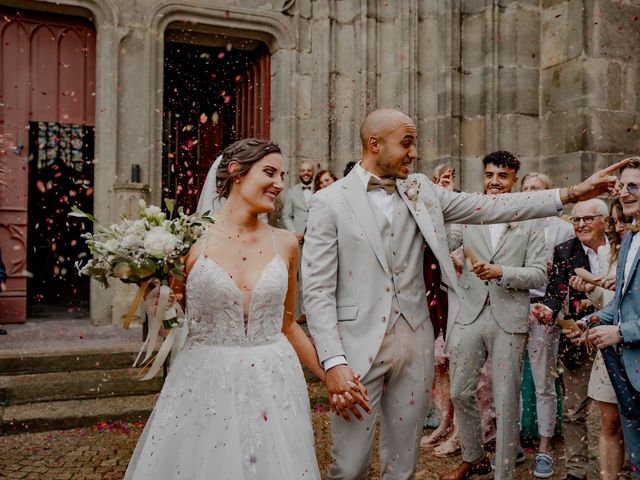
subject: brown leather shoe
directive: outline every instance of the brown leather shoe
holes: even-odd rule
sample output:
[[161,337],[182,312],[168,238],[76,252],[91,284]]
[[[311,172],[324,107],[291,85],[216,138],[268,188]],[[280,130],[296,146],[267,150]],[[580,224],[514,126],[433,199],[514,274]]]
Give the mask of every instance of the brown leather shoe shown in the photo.
[[493,472],[489,457],[485,455],[485,457],[479,462],[474,464],[464,461],[455,469],[444,473],[439,478],[439,480],[463,480],[475,478],[480,479],[493,478]]

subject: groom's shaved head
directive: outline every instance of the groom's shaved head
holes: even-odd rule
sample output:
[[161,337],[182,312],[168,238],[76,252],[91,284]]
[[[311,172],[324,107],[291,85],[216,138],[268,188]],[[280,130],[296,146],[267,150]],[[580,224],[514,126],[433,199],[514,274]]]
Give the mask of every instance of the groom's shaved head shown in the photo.
[[401,126],[409,123],[413,124],[412,120],[404,113],[396,109],[386,108],[373,111],[367,115],[360,128],[360,137],[363,149],[368,151],[369,137],[374,136],[379,138],[383,138]]

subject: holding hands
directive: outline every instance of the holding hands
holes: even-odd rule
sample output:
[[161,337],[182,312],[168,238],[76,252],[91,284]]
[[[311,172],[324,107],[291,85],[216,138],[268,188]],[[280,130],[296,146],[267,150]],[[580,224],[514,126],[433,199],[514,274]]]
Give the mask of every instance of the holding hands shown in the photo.
[[359,376],[348,365],[342,364],[331,368],[326,373],[325,378],[325,382],[328,392],[330,409],[337,415],[341,415],[347,422],[351,421],[350,412],[359,420],[364,419],[358,407],[358,406],[367,413],[371,412],[366,389],[360,381]]

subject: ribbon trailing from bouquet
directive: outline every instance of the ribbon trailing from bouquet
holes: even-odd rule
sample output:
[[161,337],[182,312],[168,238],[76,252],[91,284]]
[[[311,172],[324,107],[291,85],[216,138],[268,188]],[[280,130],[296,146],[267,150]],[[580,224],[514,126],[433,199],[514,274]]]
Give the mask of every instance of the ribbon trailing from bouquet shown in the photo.
[[[149,324],[149,329],[147,337],[140,350],[132,366],[137,367],[141,356],[146,351],[144,358],[140,365],[147,363],[150,359],[153,353],[159,333],[167,314],[170,298],[173,292],[168,286],[161,285],[158,287],[158,298],[157,303],[148,302],[145,306],[147,313]],[[140,380],[148,380],[152,378],[157,374],[167,358],[171,353],[171,361],[175,360],[177,354],[184,344],[188,332],[188,328],[184,312],[179,304],[176,300],[171,308],[175,310],[175,321],[177,324],[170,329],[168,334],[163,342],[148,371]]]
[[138,307],[148,287],[153,280],[154,279],[150,279],[140,284],[133,301],[127,313],[124,318],[123,323],[123,329],[128,330],[131,322]]

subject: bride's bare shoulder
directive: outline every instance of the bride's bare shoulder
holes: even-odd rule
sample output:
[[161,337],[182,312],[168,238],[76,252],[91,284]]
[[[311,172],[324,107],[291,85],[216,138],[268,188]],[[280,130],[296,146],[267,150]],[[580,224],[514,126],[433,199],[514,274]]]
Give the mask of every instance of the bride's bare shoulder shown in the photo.
[[205,247],[207,239],[207,231],[201,236],[196,241],[191,247],[186,257],[185,265],[186,265],[187,272],[191,270],[191,268],[199,256],[203,251]]
[[278,250],[282,253],[286,255],[290,255],[298,251],[298,246],[299,246],[297,238],[294,233],[290,232],[286,230],[277,228],[273,228],[274,236],[276,243],[277,241]]

